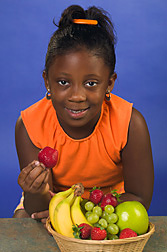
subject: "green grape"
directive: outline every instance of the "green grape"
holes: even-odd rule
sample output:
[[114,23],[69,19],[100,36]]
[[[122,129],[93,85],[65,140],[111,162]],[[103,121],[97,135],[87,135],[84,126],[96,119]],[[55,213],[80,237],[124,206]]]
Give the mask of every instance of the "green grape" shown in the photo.
[[109,224],[112,223],[116,223],[118,221],[118,217],[116,213],[111,213],[113,214],[108,214],[106,217],[106,219]]
[[94,224],[98,222],[99,220],[99,216],[97,214],[93,213],[91,213],[87,218],[87,219],[90,224]]
[[92,211],[87,211],[85,214],[86,219],[91,213],[92,215]]
[[87,211],[91,211],[93,209],[94,205],[94,203],[90,201],[88,201],[87,203],[86,201],[85,208]]
[[99,206],[95,206],[93,209],[93,213],[95,213],[100,217],[102,214],[102,208]]
[[109,233],[114,235],[118,234],[119,230],[118,226],[115,224],[112,223],[108,225],[107,230]]
[[89,199],[82,199],[80,203],[81,209],[85,216],[86,211],[85,206],[85,205],[88,200]]
[[108,224],[106,220],[103,218],[101,218],[98,223],[104,228],[107,228]]
[[119,239],[118,235],[111,234],[107,234],[109,235],[107,236],[108,240],[114,240]]
[[114,207],[111,205],[106,205],[104,209],[106,212],[110,214],[114,212]]
[[108,213],[104,211],[103,210],[102,217],[102,219],[103,217],[105,220],[108,215]]

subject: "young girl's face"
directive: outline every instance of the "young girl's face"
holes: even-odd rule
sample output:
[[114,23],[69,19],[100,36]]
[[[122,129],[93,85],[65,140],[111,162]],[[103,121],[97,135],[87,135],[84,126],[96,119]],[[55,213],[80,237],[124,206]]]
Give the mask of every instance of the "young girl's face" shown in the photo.
[[[93,130],[100,116],[101,111],[101,107],[107,90],[112,90],[114,84],[115,78],[110,76],[110,71],[109,67],[107,67],[102,58],[95,56],[89,52],[85,49],[73,52],[63,55],[57,56],[53,63],[50,67],[48,73],[48,77],[44,73],[45,84],[47,88],[50,88],[52,102],[57,114],[58,119],[62,127],[69,136],[76,138],[81,138],[85,137],[90,134]],[[76,135],[80,131],[80,137]]]

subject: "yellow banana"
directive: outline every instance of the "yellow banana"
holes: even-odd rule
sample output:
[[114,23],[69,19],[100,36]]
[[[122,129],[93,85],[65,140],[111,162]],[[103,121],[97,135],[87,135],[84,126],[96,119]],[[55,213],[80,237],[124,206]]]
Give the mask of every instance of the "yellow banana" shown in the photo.
[[87,220],[83,213],[81,209],[81,207],[80,203],[82,199],[81,196],[77,196],[74,201],[74,202],[71,207],[71,214],[72,220],[75,226],[76,224],[79,225],[82,223],[86,223],[90,225],[91,225]]
[[69,188],[69,189],[65,191],[59,192],[52,197],[49,204],[49,214],[51,223],[54,229],[55,229],[54,214],[55,209],[59,202],[60,202],[67,197],[74,191],[73,187]]
[[74,190],[69,196],[60,202],[58,204],[56,208],[55,209],[53,219],[54,224],[55,228],[56,231],[65,236],[70,237],[74,237],[73,234],[73,228],[72,230],[73,223],[71,217],[70,209],[75,197],[74,194]]

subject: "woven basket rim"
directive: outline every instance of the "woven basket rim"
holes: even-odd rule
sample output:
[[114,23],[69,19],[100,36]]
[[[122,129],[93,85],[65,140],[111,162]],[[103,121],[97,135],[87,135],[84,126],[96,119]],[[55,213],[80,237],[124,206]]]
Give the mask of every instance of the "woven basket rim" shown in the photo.
[[50,222],[50,218],[48,217],[46,222],[46,226],[48,230],[52,235],[57,237],[65,241],[69,241],[82,244],[101,244],[105,245],[110,244],[116,245],[117,244],[122,244],[134,242],[137,242],[141,240],[148,239],[155,231],[155,225],[153,223],[149,222],[149,231],[146,233],[142,235],[140,235],[136,237],[127,238],[123,239],[109,240],[85,240],[74,238],[67,237],[61,234],[56,232],[51,226]]

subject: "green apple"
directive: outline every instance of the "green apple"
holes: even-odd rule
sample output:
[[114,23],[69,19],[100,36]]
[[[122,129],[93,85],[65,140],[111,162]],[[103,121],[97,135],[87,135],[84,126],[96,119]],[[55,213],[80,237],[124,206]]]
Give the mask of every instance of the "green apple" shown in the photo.
[[115,208],[115,212],[118,216],[118,220],[116,224],[117,224],[120,230],[120,231],[126,228],[130,228],[134,231],[139,235],[143,234],[147,232],[149,223],[149,219],[148,214],[145,208],[140,202],[136,201],[129,201],[121,203]]

